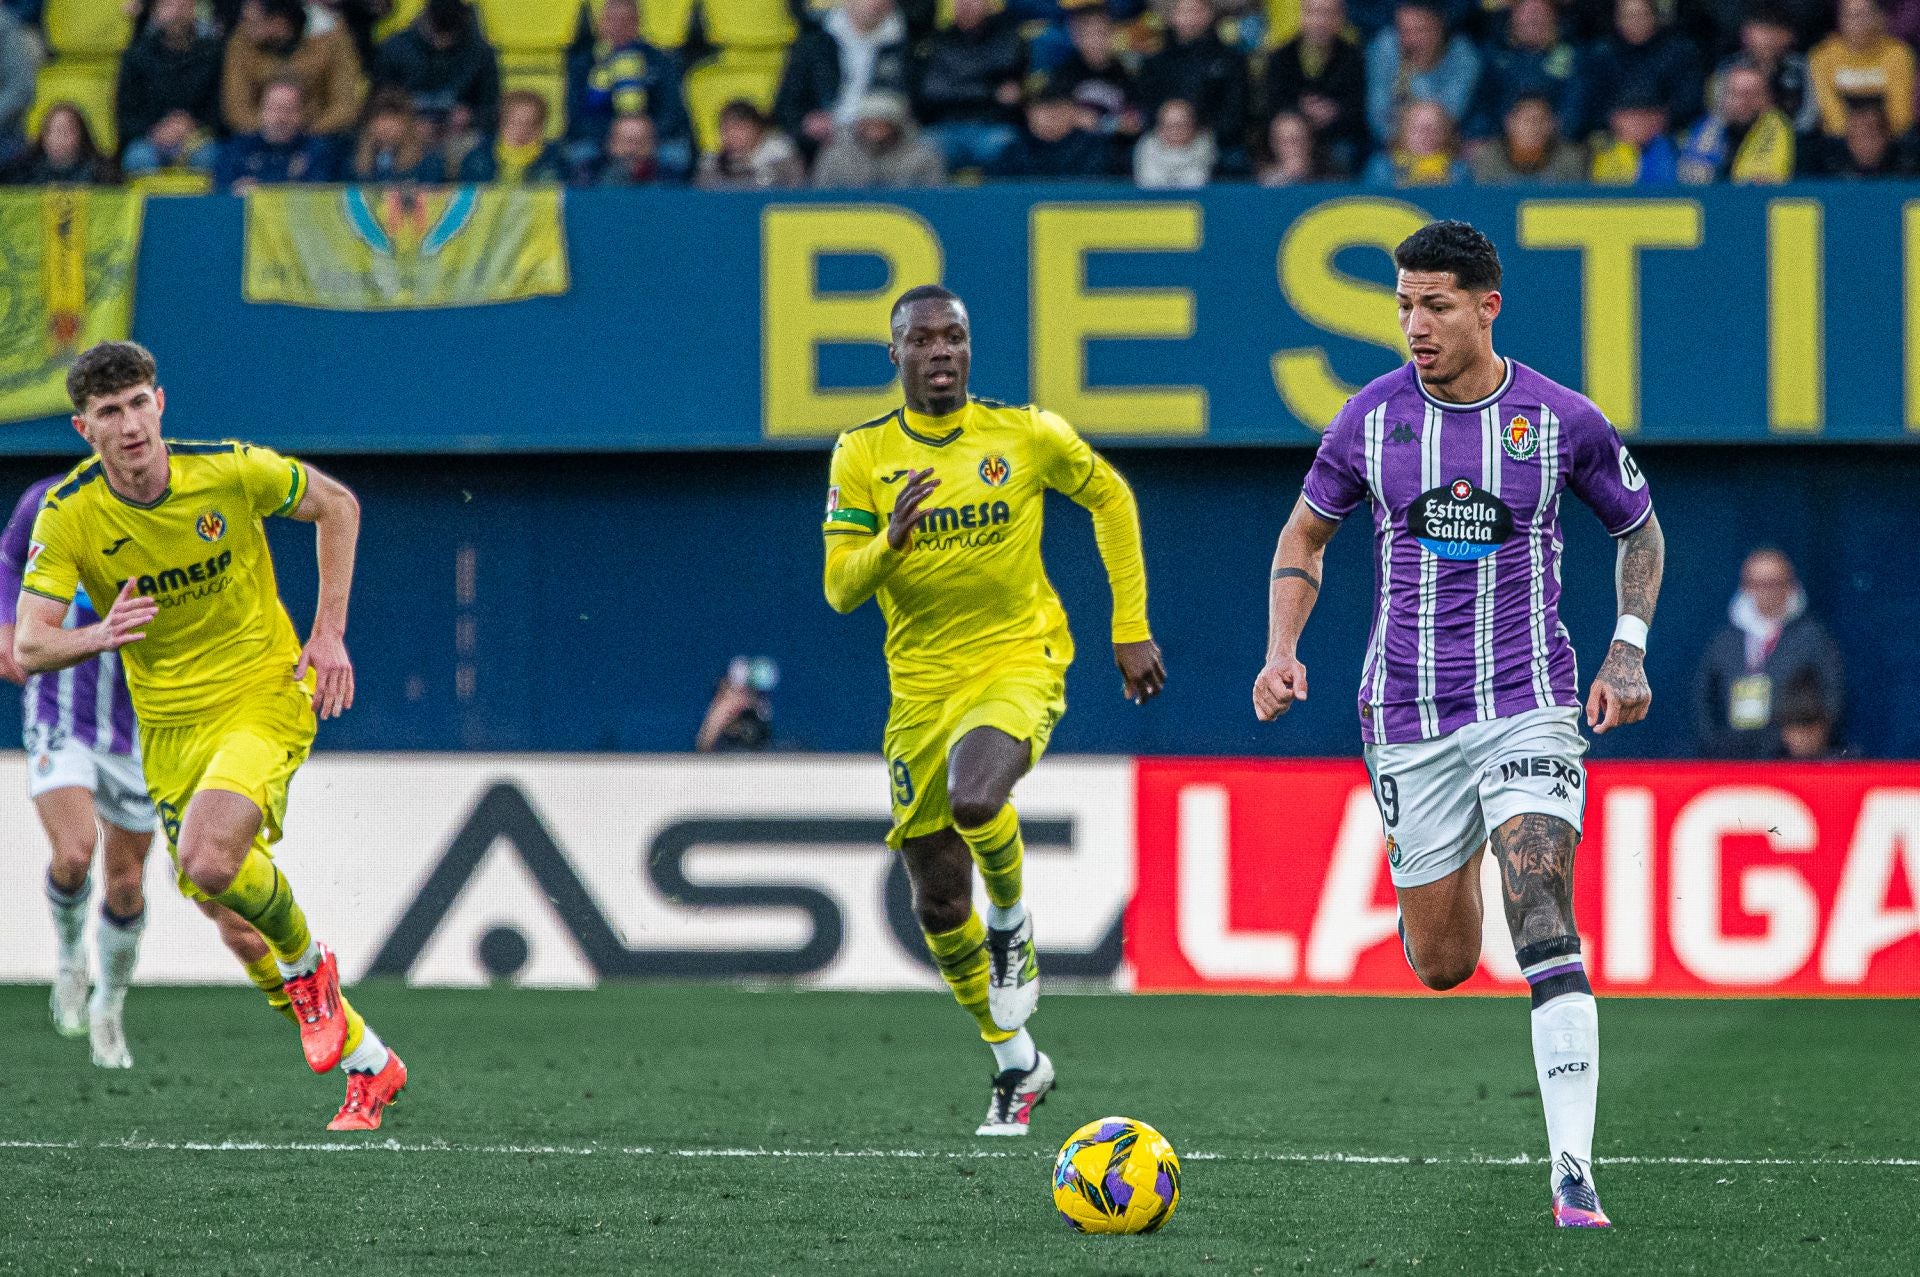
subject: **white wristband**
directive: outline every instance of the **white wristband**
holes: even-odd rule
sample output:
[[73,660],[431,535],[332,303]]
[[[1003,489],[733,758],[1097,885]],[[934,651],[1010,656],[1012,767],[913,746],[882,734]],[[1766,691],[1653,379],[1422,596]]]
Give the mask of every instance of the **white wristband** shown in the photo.
[[1649,629],[1648,623],[1640,618],[1629,614],[1619,616],[1613,637],[1614,641],[1624,642],[1638,648],[1644,653],[1647,649]]

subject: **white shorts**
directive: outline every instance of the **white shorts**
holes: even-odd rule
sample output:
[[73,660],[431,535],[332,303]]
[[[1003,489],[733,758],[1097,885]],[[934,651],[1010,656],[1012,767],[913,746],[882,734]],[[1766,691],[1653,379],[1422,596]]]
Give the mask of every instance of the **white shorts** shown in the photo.
[[1579,710],[1568,707],[1553,707],[1468,725],[1444,737],[1429,741],[1365,746],[1365,758],[1385,828],[1391,876],[1396,887],[1414,887],[1438,881],[1464,866],[1487,840],[1490,832],[1518,814],[1544,814],[1564,820],[1578,833],[1582,830],[1585,788],[1584,755],[1589,745],[1579,730]]
[[36,798],[57,788],[76,787],[91,791],[99,818],[115,826],[134,832],[151,832],[158,826],[144,777],[142,762],[137,750],[130,755],[92,749],[67,739],[51,738],[43,729],[28,736],[29,796]]

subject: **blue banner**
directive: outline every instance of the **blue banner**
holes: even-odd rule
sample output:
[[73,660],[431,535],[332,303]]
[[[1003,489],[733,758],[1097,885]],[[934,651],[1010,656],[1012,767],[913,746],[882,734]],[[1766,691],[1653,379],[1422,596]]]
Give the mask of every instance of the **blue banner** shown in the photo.
[[[1497,241],[1507,267],[1498,348],[1593,396],[1624,431],[1650,441],[1920,441],[1920,185],[1711,189],[1663,196],[1448,189],[1395,194],[1226,187],[1169,199],[1106,187],[988,187],[863,200],[664,191],[570,193],[565,208],[571,291],[509,306],[403,314],[336,314],[243,300],[241,201],[223,197],[151,201],[139,265],[134,333],[158,353],[178,434],[246,434],[307,451],[637,450],[819,445],[896,402],[883,346],[888,302],[902,288],[938,279],[968,298],[975,325],[974,389],[997,398],[1043,402],[1101,440],[1176,444],[1309,444],[1346,395],[1403,358],[1391,290],[1390,247],[1429,217],[1465,217]],[[0,429],[0,451],[29,452],[74,445],[67,423],[54,419]]]

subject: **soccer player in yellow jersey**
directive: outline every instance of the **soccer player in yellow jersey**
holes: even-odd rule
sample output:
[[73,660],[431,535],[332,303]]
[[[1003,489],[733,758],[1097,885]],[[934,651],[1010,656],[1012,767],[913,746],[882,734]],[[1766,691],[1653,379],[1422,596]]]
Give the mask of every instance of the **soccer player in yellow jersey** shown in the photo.
[[[890,356],[900,373],[905,407],[840,436],[833,455],[825,524],[825,591],[832,606],[847,613],[876,595],[887,624],[886,652],[893,702],[883,744],[891,780],[893,825],[887,842],[902,854],[913,888],[914,908],[937,967],[993,1051],[997,1067],[982,1135],[1025,1135],[1033,1108],[1054,1085],[1054,1067],[1023,1026],[1038,1002],[1038,971],[1031,920],[1022,898],[1023,841],[1010,790],[1040,757],[1064,709],[1064,676],[1074,651],[1064,611],[1045,574],[1040,548],[1045,489],[1060,491],[1089,510],[1113,594],[1112,638],[1126,697],[1138,703],[1159,694],[1166,675],[1150,633],[1137,508],[1124,479],[1059,417],[1036,407],[1011,407],[969,397],[970,329],[965,304],[946,289],[928,285],[905,292],[892,310]],[[978,865],[991,907],[984,923],[972,906],[972,867]]]
[[[162,440],[161,423],[166,402],[151,354],[132,342],[109,342],[88,349],[71,367],[67,383],[76,427],[96,454],[48,493],[31,533],[15,637],[16,657],[28,671],[55,671],[111,650],[120,653],[136,711],[147,786],[165,830],[183,894],[230,908],[257,930],[270,953],[248,974],[265,990],[284,982],[310,1068],[322,1074],[339,1065],[348,1075],[347,1098],[328,1129],[372,1130],[407,1080],[406,1068],[341,995],[335,955],[314,941],[290,885],[270,857],[281,834],[289,780],[310,751],[318,717],[335,717],[352,704],[354,675],[343,640],[359,524],[358,503],[347,488],[309,465],[245,443],[184,443]],[[287,516],[315,524],[320,587],[312,634],[303,649],[280,599],[262,517]],[[97,625],[61,628],[77,587],[111,604]]]

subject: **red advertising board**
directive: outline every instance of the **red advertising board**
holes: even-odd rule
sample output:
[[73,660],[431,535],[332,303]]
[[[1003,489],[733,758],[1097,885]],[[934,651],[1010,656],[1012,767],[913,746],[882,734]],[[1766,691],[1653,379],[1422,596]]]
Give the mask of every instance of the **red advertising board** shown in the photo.
[[[1663,995],[1920,995],[1920,765],[1868,764],[1781,765],[1598,763],[1589,768],[1584,840],[1576,864],[1575,905],[1589,973],[1598,993]],[[1138,989],[1404,993],[1421,989],[1402,957],[1380,820],[1358,761],[1139,760],[1137,778],[1137,882],[1124,929],[1126,952]],[[1490,863],[1483,863],[1489,903],[1481,969],[1464,988],[1487,992],[1521,986]]]

